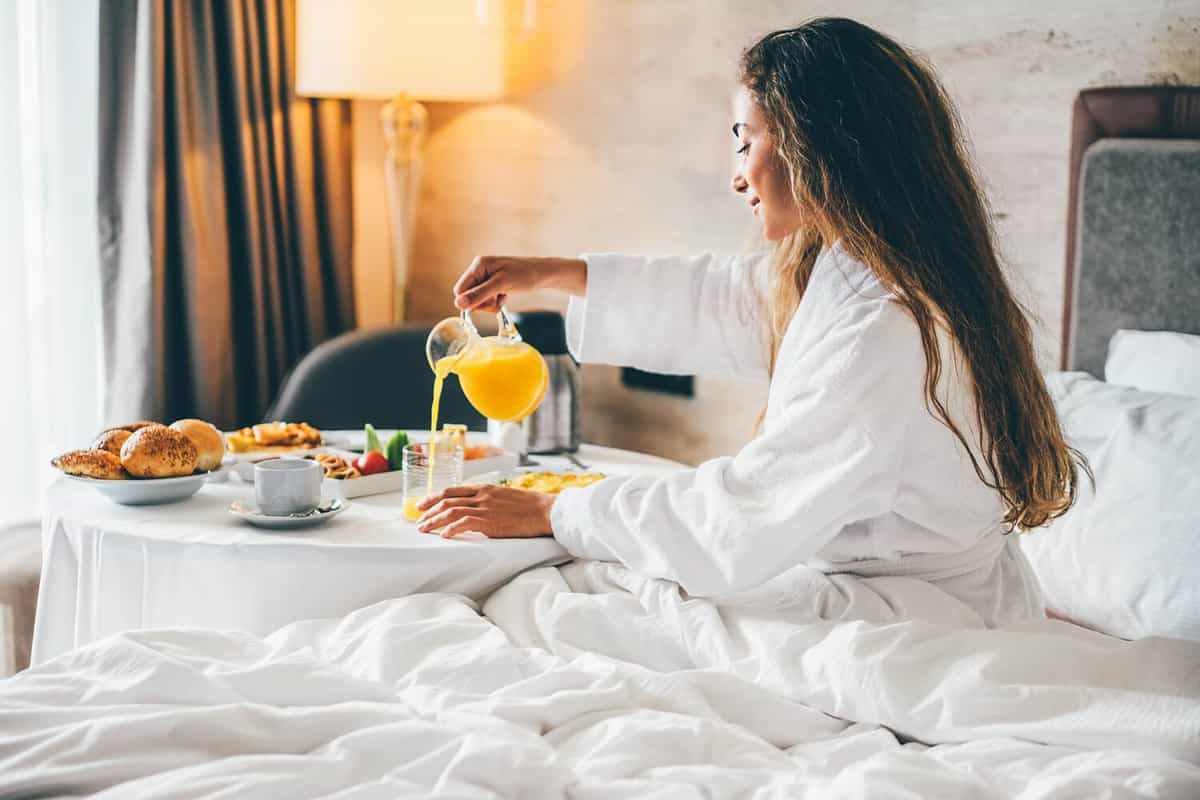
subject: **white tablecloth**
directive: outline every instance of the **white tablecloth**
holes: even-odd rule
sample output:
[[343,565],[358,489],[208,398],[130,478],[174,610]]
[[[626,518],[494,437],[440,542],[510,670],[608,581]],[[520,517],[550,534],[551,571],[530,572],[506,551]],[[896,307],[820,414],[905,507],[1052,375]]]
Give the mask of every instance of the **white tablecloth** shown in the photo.
[[[233,479],[225,483],[208,482],[197,495],[180,503],[143,507],[119,506],[85,485],[61,479],[49,488],[43,525],[43,562],[32,655],[34,664],[116,632],[149,627],[202,627],[262,634],[301,619],[338,617],[377,601],[418,592],[441,591],[480,597],[525,569],[566,560],[566,553],[552,538],[514,540],[444,539],[421,533],[401,517],[399,492],[353,499],[345,512],[322,526],[306,530],[269,532],[250,526],[227,512],[233,499],[253,499],[253,486]],[[610,474],[665,473],[680,465],[644,454],[586,445],[577,454],[590,468]],[[572,470],[564,459],[537,456],[547,468]]]

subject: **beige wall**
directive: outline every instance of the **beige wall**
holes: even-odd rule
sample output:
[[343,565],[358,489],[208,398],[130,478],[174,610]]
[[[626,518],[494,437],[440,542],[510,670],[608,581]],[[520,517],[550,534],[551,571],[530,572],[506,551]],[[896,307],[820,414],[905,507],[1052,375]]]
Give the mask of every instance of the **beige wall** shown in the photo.
[[[1002,247],[1015,285],[1036,315],[1044,363],[1052,364],[1060,325],[1070,109],[1076,91],[1092,85],[1200,82],[1200,0],[1030,0],[982,3],[959,0],[842,0],[835,2],[752,0],[540,0],[537,29],[516,39],[526,57],[509,101],[490,105],[432,104],[409,306],[417,317],[438,318],[451,311],[449,289],[460,270],[478,253],[571,254],[592,250],[647,252],[738,251],[752,238],[746,207],[726,189],[733,159],[728,100],[737,55],[756,35],[820,14],[851,15],[924,52],[938,68],[967,122],[996,217]],[[764,395],[761,388],[723,379],[700,378],[695,400],[683,400],[625,390],[612,369],[589,367],[585,372],[585,433],[590,441],[633,447],[692,462],[735,450],[749,433]],[[378,103],[356,104],[356,292],[363,325],[387,319],[387,244],[379,162]],[[536,298],[526,303],[556,303],[557,298]]]

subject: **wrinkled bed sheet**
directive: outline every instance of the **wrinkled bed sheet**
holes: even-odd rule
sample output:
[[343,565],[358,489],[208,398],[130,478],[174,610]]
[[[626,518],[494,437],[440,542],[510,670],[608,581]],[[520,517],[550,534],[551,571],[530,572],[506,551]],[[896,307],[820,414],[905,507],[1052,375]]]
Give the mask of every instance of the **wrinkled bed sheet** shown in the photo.
[[1047,619],[996,630],[965,627],[946,598],[913,581],[826,577],[838,619],[820,618],[831,603],[797,588],[810,574],[725,602],[688,598],[674,583],[643,578],[612,564],[577,562],[525,573],[492,595],[481,608],[461,596],[425,594],[385,601],[339,619],[294,623],[266,637],[197,630],[146,631],[114,636],[0,682],[0,797],[38,796],[285,798],[520,797],[624,798],[749,797],[1200,797],[1200,645],[1162,638],[1125,642]]

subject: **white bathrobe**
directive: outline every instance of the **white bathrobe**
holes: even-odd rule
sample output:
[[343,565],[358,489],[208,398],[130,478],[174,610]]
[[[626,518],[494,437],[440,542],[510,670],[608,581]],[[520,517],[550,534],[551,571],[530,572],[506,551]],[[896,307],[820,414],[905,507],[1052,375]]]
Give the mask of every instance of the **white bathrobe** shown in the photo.
[[[644,575],[674,580],[694,596],[738,596],[793,572],[871,577],[906,576],[935,583],[988,626],[1043,613],[1036,581],[1012,536],[1004,537],[1002,498],[980,481],[962,444],[925,406],[925,360],[916,323],[868,269],[836,246],[822,253],[778,352],[762,433],[733,456],[717,458],[665,478],[616,477],[586,489],[563,492],[552,509],[553,535],[576,557],[619,562]],[[767,380],[768,341],[763,305],[764,265],[760,259],[656,258],[605,254],[587,256],[587,297],[571,301],[567,322],[570,347],[579,360],[678,374],[724,373]],[[948,339],[942,339],[943,375],[939,391],[957,425],[972,442],[976,436],[968,381],[956,367]]]

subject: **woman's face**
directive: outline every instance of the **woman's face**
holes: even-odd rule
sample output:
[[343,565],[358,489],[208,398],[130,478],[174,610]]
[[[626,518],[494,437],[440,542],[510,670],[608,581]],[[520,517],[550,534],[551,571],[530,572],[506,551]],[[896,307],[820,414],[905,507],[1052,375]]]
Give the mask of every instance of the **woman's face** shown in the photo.
[[801,214],[790,190],[785,164],[779,157],[772,142],[763,112],[748,90],[742,87],[734,97],[734,133],[738,142],[738,156],[737,167],[730,186],[735,192],[745,195],[755,215],[762,224],[765,238],[770,241],[777,241],[796,231],[801,226]]

